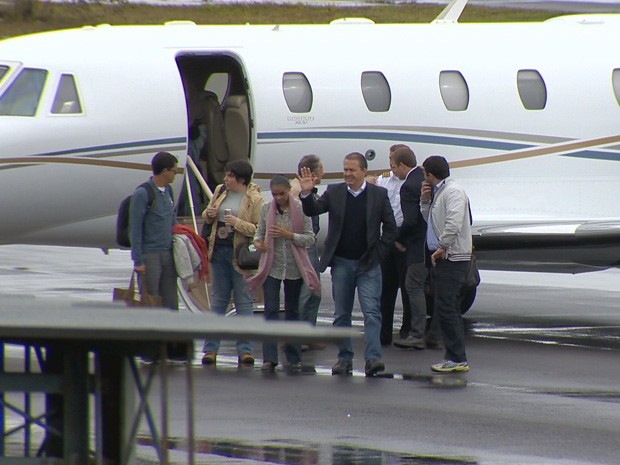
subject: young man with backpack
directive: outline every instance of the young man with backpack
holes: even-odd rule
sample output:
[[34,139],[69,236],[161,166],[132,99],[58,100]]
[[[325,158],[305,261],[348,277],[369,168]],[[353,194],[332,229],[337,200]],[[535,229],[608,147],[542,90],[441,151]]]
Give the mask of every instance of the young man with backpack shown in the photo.
[[149,294],[161,296],[163,307],[178,310],[177,279],[172,250],[173,239],[172,228],[177,222],[175,205],[172,190],[170,185],[176,176],[178,160],[168,152],[158,152],[151,161],[153,175],[148,182],[137,187],[131,198],[129,213],[130,240],[131,244],[131,256],[134,263],[134,270],[138,272],[141,284],[145,285]]

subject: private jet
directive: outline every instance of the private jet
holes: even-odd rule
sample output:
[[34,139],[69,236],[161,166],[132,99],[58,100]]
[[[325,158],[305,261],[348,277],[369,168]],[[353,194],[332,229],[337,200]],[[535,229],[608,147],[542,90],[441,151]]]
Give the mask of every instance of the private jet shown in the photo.
[[[153,26],[93,26],[21,36],[0,41],[0,188],[2,192],[0,243],[45,244],[114,248],[117,205],[150,175],[150,158],[159,150],[174,153],[191,183],[179,178],[173,188],[180,197],[189,190],[204,203],[214,185],[222,180],[226,161],[245,157],[253,164],[256,182],[265,186],[275,173],[294,175],[301,155],[315,152],[324,160],[325,183],[341,181],[343,155],[355,151],[366,155],[371,173],[387,170],[389,147],[397,142],[410,145],[420,162],[433,153],[447,157],[455,179],[464,186],[471,200],[476,255],[480,268],[576,273],[618,266],[620,257],[620,57],[615,48],[620,41],[620,15],[567,15],[536,23],[465,24],[457,22],[466,2],[455,0],[430,24],[376,24],[364,18],[342,18],[323,25],[201,25],[181,20]],[[206,142],[194,156],[189,154],[200,125]],[[196,205],[189,212],[200,215]]]

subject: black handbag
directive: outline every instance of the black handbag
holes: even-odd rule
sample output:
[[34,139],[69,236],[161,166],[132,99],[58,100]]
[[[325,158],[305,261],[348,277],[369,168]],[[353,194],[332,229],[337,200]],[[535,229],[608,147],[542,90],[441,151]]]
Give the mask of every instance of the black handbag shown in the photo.
[[476,263],[475,257],[472,253],[471,259],[462,287],[468,289],[476,288],[480,283],[481,279]]
[[213,226],[214,223],[207,223],[206,220],[203,224],[201,231],[201,236],[205,241],[207,245],[208,246]]
[[238,245],[236,249],[237,264],[240,269],[247,270],[253,270],[258,269],[261,253],[255,246],[251,238],[247,238],[244,242]]

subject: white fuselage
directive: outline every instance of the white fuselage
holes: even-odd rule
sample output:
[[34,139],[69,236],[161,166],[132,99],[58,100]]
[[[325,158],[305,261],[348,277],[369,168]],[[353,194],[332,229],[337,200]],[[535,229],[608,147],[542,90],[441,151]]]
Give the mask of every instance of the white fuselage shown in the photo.
[[[368,155],[370,171],[385,171],[388,167],[388,148],[395,143],[408,143],[421,163],[430,154],[444,155],[452,165],[452,175],[469,194],[476,228],[510,227],[563,235],[588,222],[608,222],[613,230],[620,221],[620,103],[620,59],[615,47],[620,41],[620,16],[608,16],[567,17],[540,23],[387,25],[345,24],[302,26],[199,26],[183,23],[160,26],[95,27],[25,36],[0,42],[0,64],[10,69],[0,81],[0,96],[22,67],[49,70],[36,116],[0,116],[0,181],[3,209],[0,242],[37,243],[113,247],[116,212],[120,200],[149,176],[149,162],[154,153],[165,149],[177,156],[184,167],[188,149],[188,112],[184,88],[176,59],[180,56],[229,57],[240,66],[246,88],[250,122],[249,154],[258,182],[264,185],[274,173],[294,173],[301,155],[316,153],[324,160],[327,183],[340,179],[343,157],[353,150]],[[54,90],[62,73],[74,74],[83,108],[80,114],[50,114]],[[312,88],[311,110],[294,114],[287,105],[282,87],[285,73],[303,73]],[[369,111],[361,91],[361,76],[366,72],[381,73],[389,85],[390,102],[388,111]],[[516,75],[523,70],[534,70],[543,78],[546,101],[542,109],[525,109],[519,94]],[[466,110],[448,110],[442,98],[439,76],[444,72],[459,72],[466,82],[468,101]],[[179,178],[174,192],[182,191]]]

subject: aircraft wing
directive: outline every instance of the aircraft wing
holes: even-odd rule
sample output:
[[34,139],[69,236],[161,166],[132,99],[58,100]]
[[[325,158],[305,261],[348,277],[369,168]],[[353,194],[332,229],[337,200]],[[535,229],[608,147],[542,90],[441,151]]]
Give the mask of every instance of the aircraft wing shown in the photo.
[[600,270],[620,265],[620,220],[608,221],[575,221],[510,223],[493,225],[480,223],[472,226],[472,232],[477,263],[481,269],[569,273],[577,273]]

